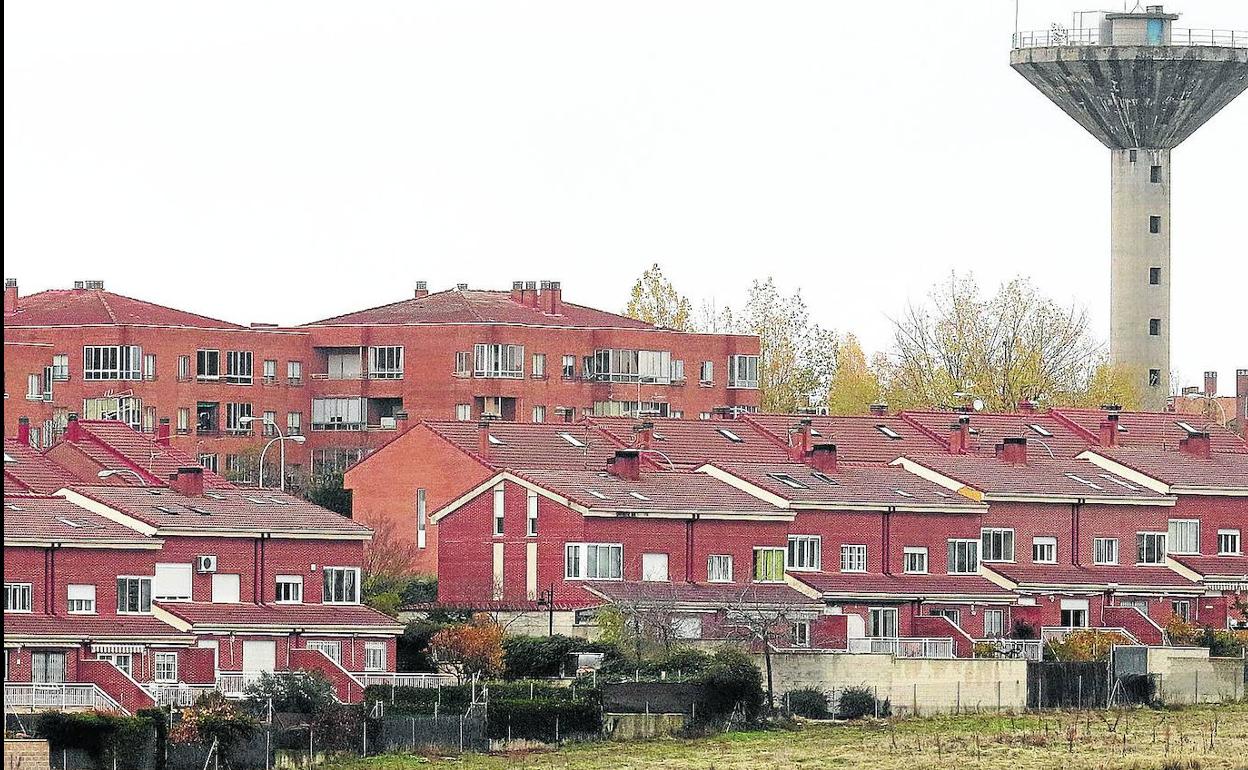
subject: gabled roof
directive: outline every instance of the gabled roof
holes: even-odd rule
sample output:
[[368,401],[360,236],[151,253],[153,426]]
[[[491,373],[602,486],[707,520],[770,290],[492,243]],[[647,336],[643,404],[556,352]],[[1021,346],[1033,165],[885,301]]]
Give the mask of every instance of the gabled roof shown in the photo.
[[718,610],[733,606],[748,607],[761,605],[820,608],[821,603],[785,584],[748,584],[620,581],[596,581],[585,584],[586,590],[612,603],[635,605],[669,606],[675,609],[686,608]]
[[[1175,449],[1190,432],[1179,423],[1184,423],[1198,430],[1208,431],[1211,436],[1211,444],[1215,452],[1248,452],[1248,443],[1243,438],[1220,426],[1199,420],[1191,415],[1168,413],[1140,412],[1119,412],[1119,421],[1118,443],[1125,448]],[[1097,438],[1100,424],[1105,420],[1105,410],[1059,408],[1050,411],[1055,418],[1084,433],[1088,437],[1090,445],[1099,445]]]
[[302,629],[310,632],[346,628],[371,632],[396,634],[402,632],[402,625],[392,618],[368,606],[360,605],[220,603],[159,601],[156,606],[173,617],[172,622],[190,631],[203,632],[207,629],[232,629],[243,630],[263,628]]
[[[939,443],[897,415],[871,415],[867,416],[809,416],[814,432],[812,438],[815,443],[836,443],[839,459],[851,462],[887,463],[899,456],[913,452],[926,452],[941,449]],[[742,417],[744,421],[754,424],[766,431],[782,446],[790,446],[792,433],[804,415],[750,414]]]
[[58,490],[77,480],[74,476],[40,452],[14,439],[4,438],[4,488],[6,493],[25,491],[36,493],[47,494]]
[[605,472],[586,470],[527,470],[514,475],[563,497],[591,512],[632,512],[658,514],[670,513],[683,514],[688,513],[742,515],[750,514],[775,516],[779,520],[789,518],[789,514],[776,506],[705,474],[686,471],[643,472],[639,481],[624,480]]
[[5,546],[32,545],[52,543],[141,548],[157,548],[162,543],[128,527],[80,507],[61,497],[27,496],[6,495],[4,499],[3,522]]
[[509,292],[453,289],[308,323],[304,326],[363,325],[491,324],[505,324],[553,327],[651,329],[656,328],[649,323],[617,314],[561,301],[561,312],[556,315],[546,314],[539,308],[521,304],[513,300]]
[[169,326],[214,329],[244,329],[239,325],[98,289],[71,289],[67,290],[49,290],[21,297],[17,312],[4,314],[4,326],[9,327],[50,327],[91,325],[100,326],[140,325],[145,326]]
[[1106,449],[1094,448],[1081,455],[1092,463],[1134,480],[1138,483],[1161,482],[1149,485],[1161,492],[1248,495],[1248,453],[1211,453],[1209,458],[1196,457],[1184,451],[1123,448]]
[[827,600],[875,599],[901,601],[974,598],[984,600],[1008,601],[1014,596],[1011,592],[978,575],[904,574],[886,575],[865,573],[795,572],[788,575],[819,592]]
[[1204,556],[1182,555],[1170,555],[1168,559],[1178,564],[1180,569],[1187,569],[1195,576],[1201,579],[1220,582],[1224,581],[1248,583],[1248,555]]
[[[137,431],[125,423],[114,420],[77,420],[77,438],[71,439],[74,430],[67,431],[62,441],[53,451],[63,445],[69,445],[79,450],[101,470],[127,468],[141,472],[146,478],[148,484],[167,484],[169,476],[182,467],[199,466],[198,461],[176,448],[156,443],[153,438]],[[132,474],[116,474],[103,481],[94,475],[80,480],[88,484],[139,485]],[[215,472],[204,468],[203,479],[205,488],[230,489],[233,485]]]
[[983,512],[986,506],[908,472],[901,468],[868,464],[839,463],[836,472],[824,473],[802,463],[712,463],[702,468],[703,472],[722,477],[716,469],[783,499],[794,507],[834,508],[839,507],[881,509],[885,508],[918,509],[927,508],[934,511],[961,510],[971,513]]
[[479,453],[480,429],[477,422],[453,421],[425,422],[428,427],[463,451],[494,467],[501,468],[562,468],[603,469],[618,445],[609,435],[584,422],[574,423],[524,423],[495,421],[490,424],[489,433],[490,437],[488,457]]
[[153,534],[218,535],[226,531],[252,534],[267,533],[278,535],[313,535],[351,539],[369,539],[372,530],[346,517],[293,496],[273,490],[245,490],[231,489],[209,490],[201,497],[186,496],[167,488],[80,485],[60,493],[72,502]]
[[68,615],[58,616],[35,613],[4,613],[4,637],[6,642],[28,642],[32,640],[45,642],[80,643],[89,640],[95,642],[115,642],[119,641],[151,643],[157,641],[176,644],[194,644],[194,637],[183,633],[172,626],[150,615],[138,614],[113,616],[107,615]]
[[918,455],[898,459],[895,463],[914,473],[966,495],[990,502],[1015,499],[1045,502],[1064,502],[1087,501],[1134,504],[1173,505],[1174,499],[1098,467],[1087,461],[1076,459],[1037,457],[1031,452],[1025,464],[1010,463],[999,458],[980,455]]
[[1164,566],[1106,565],[1087,566],[985,562],[980,565],[983,570],[1005,579],[1006,587],[1014,586],[1025,589],[1064,588],[1078,588],[1102,591],[1113,587],[1120,590],[1163,588],[1167,590],[1184,589],[1200,590],[1192,580]]
[[968,427],[968,451],[993,455],[996,446],[1006,438],[1026,437],[1033,451],[1057,457],[1073,457],[1093,443],[1084,433],[1076,430],[1047,412],[1025,413],[969,413],[938,411],[906,411],[901,418],[910,425],[918,428],[933,437],[940,449],[948,449],[951,426],[961,418],[966,418]]
[[[666,467],[665,457],[678,467],[695,468],[709,462],[785,462],[788,458],[787,452],[773,437],[748,421],[739,419],[724,420],[654,419],[653,440],[650,445],[651,452],[644,455],[648,462]],[[634,446],[636,420],[621,418],[589,418],[589,422],[609,434],[622,446]]]

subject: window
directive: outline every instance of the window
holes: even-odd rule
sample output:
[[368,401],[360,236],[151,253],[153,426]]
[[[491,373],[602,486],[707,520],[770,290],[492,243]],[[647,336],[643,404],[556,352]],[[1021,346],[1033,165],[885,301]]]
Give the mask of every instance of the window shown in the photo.
[[669,554],[665,553],[642,553],[642,580],[646,582],[668,582],[668,575]]
[[538,509],[539,497],[536,491],[532,490],[527,490],[527,502],[526,533],[528,537],[536,537],[538,533]]
[[795,621],[793,625],[793,643],[795,647],[810,647],[810,621]]
[[84,346],[83,380],[141,380],[141,348],[137,346]]
[[206,469],[214,472],[218,472],[218,456],[214,453],[200,453],[197,458],[200,466]]
[[302,603],[303,576],[292,575],[277,575],[275,579],[275,601],[279,603]]
[[930,610],[929,616],[934,617],[942,617],[948,620],[955,625],[960,627],[960,611],[955,609],[945,609],[935,608]]
[[733,443],[744,443],[744,439],[732,431],[726,428],[720,428],[716,431]]
[[1129,152],[1129,162],[1133,163],[1137,162],[1137,158],[1138,152],[1136,149],[1130,149]]
[[142,376],[144,380],[151,381],[156,380],[156,355],[151,353],[142,355]]
[[753,568],[754,580],[758,582],[782,582],[784,578],[784,568],[786,553],[784,548],[756,547],[754,551],[754,563]]
[[546,378],[546,355],[542,353],[536,353],[532,355],[531,374],[532,378]]
[[324,567],[323,572],[323,592],[322,603],[359,603],[359,568],[349,567]]
[[803,489],[808,488],[807,485],[797,480],[788,473],[768,473],[767,476],[773,479],[788,487],[796,489]]
[[156,409],[153,405],[144,408],[142,415],[142,432],[154,433],[156,420]]
[[154,681],[159,682],[178,682],[178,657],[176,652],[158,652],[154,654]]
[[1137,536],[1137,564],[1164,564],[1166,556],[1166,533],[1157,533],[1139,532]]
[[262,423],[261,428],[263,436],[272,437],[278,435],[277,418],[277,412],[273,411],[264,411],[262,417]]
[[202,349],[197,351],[196,360],[196,377],[200,380],[218,380],[220,376],[220,352],[217,350]]
[[1062,599],[1060,606],[1060,626],[1067,628],[1083,628],[1088,626],[1088,599]]
[[1162,182],[1162,167],[1158,165],[1152,165],[1150,168],[1150,182],[1156,184]]
[[190,377],[190,356],[183,355],[178,357],[177,362],[177,377],[178,381],[189,381]]
[[494,536],[502,536],[504,533],[505,513],[505,489],[503,484],[499,484],[493,488],[493,532]]
[[287,435],[300,435],[302,432],[302,412],[288,412],[286,420],[287,426]]
[[1190,601],[1184,600],[1176,600],[1171,602],[1172,612],[1174,616],[1176,616],[1186,622],[1191,622],[1191,605]]
[[287,366],[287,379],[290,384],[300,384],[302,380],[302,361],[288,361]]
[[613,580],[622,580],[622,564],[623,548],[621,544],[569,543],[565,546],[565,575],[566,579]]
[[1168,527],[1167,549],[1169,553],[1182,554],[1196,554],[1200,553],[1199,520],[1169,520]]
[[575,378],[575,371],[576,357],[573,355],[563,355],[561,363],[561,377],[565,380],[571,380]]
[[999,638],[1004,636],[1005,632],[1005,614],[1004,610],[995,609],[993,610],[983,610],[984,636],[987,638]]
[[132,666],[133,658],[132,654],[126,653],[101,653],[96,655],[97,659],[111,664],[128,677],[132,675]]
[[1035,537],[1033,540],[1033,550],[1032,559],[1034,563],[1056,563],[1057,559],[1057,539],[1053,537]]
[[341,647],[339,642],[328,640],[317,640],[313,639],[307,641],[305,645],[306,649],[320,652],[333,661],[337,663],[341,661]]
[[312,402],[312,414],[311,427],[312,431],[364,430],[364,398],[314,398]]
[[386,656],[387,646],[385,642],[366,642],[364,649],[364,671],[383,671],[387,670]]
[[840,564],[841,572],[867,572],[867,549],[866,545],[845,544],[841,546],[841,562]]
[[176,432],[179,434],[185,434],[189,433],[190,410],[186,407],[179,407],[177,410],[176,421]]
[[759,385],[759,355],[735,355],[730,357],[729,364],[729,387],[736,388],[757,389]]
[[67,588],[67,612],[75,614],[94,614],[96,610],[96,585],[70,584]]
[[52,358],[52,379],[56,381],[67,381],[69,378],[69,366],[68,362],[69,356],[66,354],[54,354]]
[[896,638],[898,633],[898,612],[896,608],[869,608],[869,622],[868,635],[872,638]]
[[1152,234],[1159,234],[1161,231],[1161,216],[1150,216],[1149,221],[1149,232]]
[[708,582],[733,582],[733,559],[731,555],[721,555],[708,555],[707,578]]
[[39,401],[43,399],[43,385],[41,375],[37,374],[28,374],[28,390],[26,396],[27,400],[34,400]]
[[369,377],[376,379],[402,379],[404,370],[403,357],[404,348],[400,346],[371,346],[369,350]]
[[706,385],[711,385],[714,381],[714,365],[712,361],[703,361],[700,366],[700,370],[699,379],[701,384]]
[[1119,541],[1115,538],[1094,538],[1094,545],[1093,562],[1097,565],[1114,565],[1118,563],[1118,549]]
[[1161,384],[1161,369],[1149,369],[1149,387],[1159,387]]
[[4,612],[31,612],[32,606],[32,584],[26,583],[5,583],[5,601]]
[[252,416],[252,406],[248,403],[226,403],[226,429],[227,433],[238,434],[250,434],[252,427],[251,421],[244,422],[242,418]]
[[951,539],[948,542],[948,559],[947,570],[948,574],[976,574],[978,570],[978,556],[979,540]]
[[117,610],[118,614],[150,613],[152,596],[152,577],[117,577]]
[[253,354],[249,351],[227,351],[227,360],[226,382],[230,384],[251,385],[253,380]]
[[981,530],[982,547],[981,552],[981,559],[986,562],[996,561],[1013,562],[1015,557],[1014,546],[1014,529],[985,528]]
[[158,600],[182,600],[189,601],[192,597],[192,565],[188,563],[156,563],[155,568],[155,576],[153,582],[152,596]]
[[477,343],[474,347],[474,376],[484,378],[523,378],[524,347],[520,345],[494,344]]
[[1161,281],[1161,267],[1151,267],[1149,270],[1149,281],[1150,285],[1160,285]]
[[532,408],[532,423],[542,423],[546,421],[546,405],[537,405]]
[[1240,530],[1219,530],[1217,536],[1218,555],[1241,555],[1240,534]]
[[903,572],[909,574],[928,574],[928,549],[925,547],[905,547],[903,550]]
[[457,351],[455,354],[454,375],[460,377],[468,377],[472,375],[472,363],[473,355],[471,351]]
[[264,359],[262,366],[262,380],[264,384],[274,384],[277,379],[276,370],[277,372],[277,361],[273,359]]
[[471,421],[472,417],[470,404],[457,404],[455,408],[455,419],[459,421]]
[[670,383],[671,369],[670,352],[626,349],[603,349],[595,351],[593,358],[593,375],[595,379],[614,382],[642,382],[660,384]]
[[1155,318],[1149,319],[1149,334],[1152,336],[1159,336],[1161,333],[1161,319]]
[[670,380],[673,382],[685,382],[684,360],[671,360],[671,367]]

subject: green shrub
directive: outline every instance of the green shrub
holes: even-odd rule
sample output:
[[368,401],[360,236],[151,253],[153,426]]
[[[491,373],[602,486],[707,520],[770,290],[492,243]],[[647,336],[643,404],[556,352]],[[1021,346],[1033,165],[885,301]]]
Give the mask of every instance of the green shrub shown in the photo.
[[613,645],[593,642],[563,635],[543,636],[531,636],[515,635],[503,639],[504,661],[504,678],[509,680],[560,677],[569,655],[574,652],[604,652],[608,658],[618,657],[618,652]]
[[838,699],[837,712],[836,716],[841,719],[857,719],[872,716],[886,717],[891,715],[891,703],[887,698],[881,701],[877,700],[872,690],[863,687],[845,689]]
[[275,674],[264,672],[258,680],[248,685],[245,692],[245,705],[254,714],[266,715],[271,701],[273,712],[311,714],[319,714],[336,702],[333,686],[321,672],[279,673]]
[[601,706],[589,701],[523,700],[502,700],[490,702],[487,728],[489,737],[496,739],[526,739],[552,742],[556,740],[556,729],[560,739],[572,734],[586,735],[600,733],[602,729]]
[[397,670],[405,672],[435,672],[436,667],[429,649],[430,640],[443,626],[439,623],[424,619],[417,619],[407,623],[403,633],[396,642],[396,658]]
[[786,696],[789,709],[794,715],[815,719],[827,719],[830,715],[828,706],[829,700],[827,694],[816,688],[808,687],[790,691]]
[[400,592],[400,597],[403,605],[423,604],[432,603],[437,600],[437,591],[438,581],[436,577],[430,576],[419,576],[411,579]]
[[48,740],[53,753],[65,749],[76,749],[84,751],[98,767],[104,768],[114,758],[122,764],[146,764],[143,754],[150,749],[148,740],[152,723],[146,718],[121,716],[92,711],[79,713],[57,712],[43,712],[37,718],[35,724],[35,736]]
[[724,647],[713,653],[708,667],[695,679],[704,686],[703,700],[699,705],[699,718],[709,721],[723,721],[736,717],[748,723],[756,722],[763,708],[764,692],[761,672],[744,651],[733,647]]

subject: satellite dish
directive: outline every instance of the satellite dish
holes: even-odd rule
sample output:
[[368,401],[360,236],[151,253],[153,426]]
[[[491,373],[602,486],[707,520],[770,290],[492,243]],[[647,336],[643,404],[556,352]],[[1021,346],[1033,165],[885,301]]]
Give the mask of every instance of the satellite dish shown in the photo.
[[980,412],[984,410],[985,404],[982,399],[976,398],[972,403],[972,407],[975,412]]

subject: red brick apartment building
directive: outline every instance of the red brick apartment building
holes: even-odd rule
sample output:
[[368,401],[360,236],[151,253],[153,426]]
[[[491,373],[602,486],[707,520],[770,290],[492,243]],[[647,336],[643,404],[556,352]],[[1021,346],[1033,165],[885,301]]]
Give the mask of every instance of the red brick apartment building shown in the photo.
[[411,299],[290,328],[261,324],[242,326],[107,292],[100,281],[77,281],[74,288],[20,296],[16,281],[7,279],[4,306],[6,435],[13,435],[20,417],[29,419],[32,442],[49,448],[74,412],[86,419],[117,419],[153,435],[163,419],[170,420],[173,445],[196,457],[203,466],[236,479],[250,467],[243,459],[280,433],[304,436],[304,443],[285,442],[290,473],[343,469],[391,437],[404,420],[475,420],[488,413],[515,422],[573,421],[583,416],[650,414],[669,417],[707,417],[724,410],[749,411],[758,407],[758,340],[752,336],[678,332],[564,301],[559,282],[516,282],[510,291],[473,290],[465,285],[431,294],[421,281]]
[[1236,622],[1229,597],[1248,590],[1248,562],[1240,539],[1248,524],[1248,444],[1225,429],[1201,430],[1176,415],[1093,410],[1029,410],[1016,414],[885,413],[845,418],[748,414],[713,420],[587,418],[574,424],[420,422],[347,472],[359,520],[416,543],[418,566],[438,570],[440,604],[498,612],[520,629],[592,634],[594,611],[608,603],[670,615],[676,629],[690,640],[731,636],[734,614],[759,604],[789,612],[793,646],[934,656],[972,655],[979,640],[1006,652],[1035,656],[1041,642],[1019,637],[1020,624],[1047,640],[1084,627],[1115,628],[1146,645],[1165,642],[1164,625],[1174,616],[1221,629]]
[[112,708],[130,711],[160,703],[190,704],[202,691],[216,689],[235,697],[263,671],[315,670],[327,675],[341,701],[360,701],[365,684],[394,681],[397,622],[360,604],[361,564],[371,530],[342,516],[278,491],[237,488],[171,445],[168,436],[148,437],[117,421],[71,420],[58,444],[46,452],[32,447],[26,421],[4,444],[5,709]]

